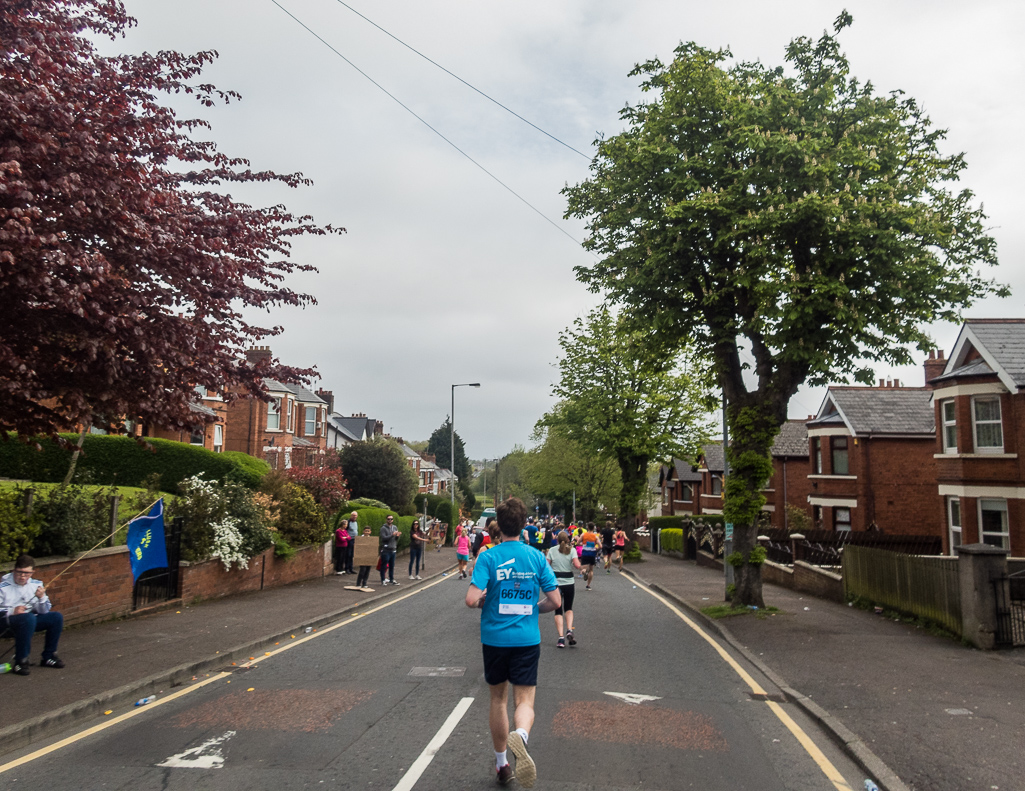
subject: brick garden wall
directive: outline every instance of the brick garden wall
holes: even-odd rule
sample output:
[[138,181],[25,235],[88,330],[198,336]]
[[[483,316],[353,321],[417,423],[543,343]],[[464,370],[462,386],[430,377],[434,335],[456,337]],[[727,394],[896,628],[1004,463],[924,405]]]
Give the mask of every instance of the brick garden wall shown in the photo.
[[[72,564],[73,558],[61,557],[36,559],[36,578],[43,580],[55,609],[64,615],[66,625],[90,623],[128,615],[133,612],[133,582],[126,546],[99,549],[77,562],[50,587],[49,582]],[[299,549],[290,560],[275,559],[272,548],[250,560],[249,569],[233,569],[227,573],[219,559],[190,564],[182,562],[180,569],[180,596],[185,602],[220,597],[290,584],[294,582],[321,577],[333,571],[329,543]],[[12,563],[0,565],[0,576],[11,570]]]

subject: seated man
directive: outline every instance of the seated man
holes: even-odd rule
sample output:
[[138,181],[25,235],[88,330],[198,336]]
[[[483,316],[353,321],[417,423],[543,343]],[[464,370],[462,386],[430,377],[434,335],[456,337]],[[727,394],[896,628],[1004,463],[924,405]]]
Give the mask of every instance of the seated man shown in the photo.
[[65,663],[55,654],[63,626],[63,616],[58,612],[51,611],[51,603],[40,580],[32,579],[35,559],[24,553],[16,559],[13,572],[0,577],[0,633],[11,633],[15,639],[15,661],[11,671],[17,675],[27,676],[30,672],[28,668],[32,636],[37,631],[45,631],[46,635],[40,663],[42,667],[63,668]]

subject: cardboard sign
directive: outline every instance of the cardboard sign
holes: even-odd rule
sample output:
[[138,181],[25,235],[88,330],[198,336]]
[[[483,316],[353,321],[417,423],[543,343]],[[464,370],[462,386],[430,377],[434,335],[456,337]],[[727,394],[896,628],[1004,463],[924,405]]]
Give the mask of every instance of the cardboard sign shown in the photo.
[[361,535],[356,537],[355,542],[353,558],[353,566],[376,566],[379,554],[379,540],[377,536],[365,536]]

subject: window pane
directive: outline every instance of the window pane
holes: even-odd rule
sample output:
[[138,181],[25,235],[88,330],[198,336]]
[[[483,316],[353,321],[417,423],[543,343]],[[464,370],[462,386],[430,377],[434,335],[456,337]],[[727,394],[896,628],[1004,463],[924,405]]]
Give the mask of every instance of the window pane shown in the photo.
[[984,423],[976,425],[976,443],[979,448],[997,448],[1002,447],[1002,431],[1000,423]]
[[1008,548],[1008,527],[1006,502],[999,500],[980,500],[980,507],[982,534],[982,543],[1003,548]]
[[960,528],[962,524],[961,518],[960,498],[951,498],[949,502],[950,512],[950,523],[952,527]]
[[845,475],[849,474],[848,454],[846,437],[836,437],[831,441],[833,442],[832,463],[832,474],[837,475]]
[[267,429],[280,429],[280,422],[281,398],[273,398],[268,406]]
[[948,449],[952,449],[956,450],[957,444],[957,429],[956,425],[949,425],[944,427],[944,447]]
[[993,398],[991,399],[978,399],[974,400],[975,414],[976,421],[987,421],[1000,420],[999,399]]
[[944,422],[953,422],[956,420],[955,413],[955,403],[952,399],[947,401],[943,402],[942,406]]
[[305,436],[313,436],[316,432],[316,407],[305,407]]

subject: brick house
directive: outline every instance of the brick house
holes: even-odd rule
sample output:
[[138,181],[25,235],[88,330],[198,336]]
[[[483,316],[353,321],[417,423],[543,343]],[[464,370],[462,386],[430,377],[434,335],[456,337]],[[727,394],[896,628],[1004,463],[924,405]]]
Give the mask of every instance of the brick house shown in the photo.
[[769,513],[771,525],[775,528],[786,529],[790,528],[786,505],[797,507],[811,515],[808,498],[812,491],[811,482],[808,477],[811,471],[807,425],[805,420],[788,420],[781,428],[771,449],[773,472],[763,492],[767,500],[762,510]]
[[659,477],[661,493],[661,516],[696,515],[699,511],[702,474],[688,462],[674,457],[671,465],[662,465]]
[[698,461],[697,470],[702,477],[696,494],[698,506],[697,514],[722,514],[722,503],[723,481],[725,466],[725,459],[722,442],[718,441],[704,445]]
[[861,531],[876,527],[890,533],[917,535],[936,535],[943,531],[942,501],[936,495],[935,425],[930,388],[901,387],[899,381],[881,382],[879,387],[839,386],[830,387],[815,418],[807,422],[810,492],[807,497],[816,528]]
[[190,405],[190,410],[197,420],[192,426],[183,426],[176,429],[151,426],[141,426],[138,434],[134,425],[129,427],[132,435],[145,436],[171,440],[202,447],[218,453],[229,448],[225,448],[227,407],[222,398],[212,391],[197,387],[202,401]]
[[931,380],[936,432],[934,445],[937,489],[945,526],[944,546],[947,552],[959,544],[984,543],[1006,548],[1015,556],[1025,556],[1025,469],[1021,455],[1025,447],[1025,319],[989,319],[965,321],[948,361],[936,357],[932,365],[940,370]]

